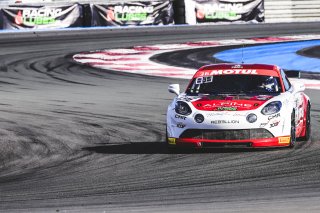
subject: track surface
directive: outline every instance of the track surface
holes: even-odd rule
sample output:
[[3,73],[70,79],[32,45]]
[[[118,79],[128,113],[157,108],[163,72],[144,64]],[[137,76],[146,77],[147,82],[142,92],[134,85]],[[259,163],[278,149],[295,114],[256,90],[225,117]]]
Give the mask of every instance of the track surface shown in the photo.
[[[173,96],[166,91],[168,83],[177,82],[185,86],[187,82],[182,80],[141,76],[104,71],[77,65],[69,58],[72,53],[88,50],[146,44],[166,43],[168,38],[178,41],[211,39],[223,33],[223,27],[218,27],[217,34],[211,35],[212,29],[202,29],[200,37],[191,29],[184,39],[178,29],[167,33],[167,37],[154,35],[143,38],[131,33],[110,40],[104,39],[102,35],[85,39],[75,35],[72,41],[58,37],[37,41],[32,38],[25,42],[13,43],[11,39],[2,39],[0,63],[1,67],[0,96],[0,212],[82,211],[87,212],[200,212],[270,212],[274,211],[295,212],[320,212],[320,166],[319,121],[320,104],[319,91],[307,90],[313,102],[312,117],[312,139],[307,142],[299,142],[294,149],[249,150],[212,150],[201,152],[174,154],[168,154],[164,145],[165,119],[166,107]],[[283,31],[284,27],[276,27],[272,33],[268,28],[265,32],[257,27],[235,27],[236,34],[229,33],[227,37],[256,36],[265,33],[278,35],[298,32],[309,33],[297,25],[291,25],[291,30]],[[315,33],[315,27],[308,27]]]
[[307,48],[300,51],[297,53],[303,56],[316,58],[320,59],[320,46],[315,46],[313,47]]

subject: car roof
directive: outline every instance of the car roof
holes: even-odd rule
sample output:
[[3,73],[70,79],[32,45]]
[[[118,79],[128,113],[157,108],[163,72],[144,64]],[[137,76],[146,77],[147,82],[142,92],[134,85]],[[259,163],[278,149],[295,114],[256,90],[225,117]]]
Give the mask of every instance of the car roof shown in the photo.
[[195,74],[193,78],[201,77],[205,76],[224,75],[236,74],[243,75],[259,75],[274,76],[279,77],[280,75],[280,69],[279,67],[275,65],[263,64],[210,64],[212,65],[207,65],[200,68]]

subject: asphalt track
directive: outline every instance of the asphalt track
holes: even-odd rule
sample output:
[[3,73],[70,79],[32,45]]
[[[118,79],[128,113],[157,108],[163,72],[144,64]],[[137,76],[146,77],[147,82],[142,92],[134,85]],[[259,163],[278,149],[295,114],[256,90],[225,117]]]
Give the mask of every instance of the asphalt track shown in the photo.
[[198,152],[186,152],[178,154],[168,154],[164,145],[166,108],[173,96],[167,92],[167,84],[175,82],[185,86],[187,82],[183,80],[135,75],[99,70],[76,64],[71,60],[71,55],[81,51],[137,45],[197,40],[235,38],[260,36],[320,33],[319,23],[248,25],[229,26],[166,28],[111,30],[100,30],[80,32],[43,32],[16,34],[10,33],[0,35],[1,50],[0,67],[0,212],[7,212],[266,212],[320,212],[320,146],[319,142],[320,102],[319,91],[313,90],[306,91],[312,99],[312,136],[309,142],[299,142],[294,149],[247,150],[243,149],[217,149]]
[[320,46],[314,46],[309,48],[308,48],[298,51],[298,55],[299,54],[303,56],[315,58],[318,58],[319,60],[320,56]]

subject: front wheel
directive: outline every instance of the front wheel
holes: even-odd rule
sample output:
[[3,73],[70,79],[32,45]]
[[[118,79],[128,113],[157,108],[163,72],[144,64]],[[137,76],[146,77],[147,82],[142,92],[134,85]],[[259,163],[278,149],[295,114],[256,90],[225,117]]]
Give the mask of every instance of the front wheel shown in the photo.
[[293,110],[291,117],[291,127],[290,138],[290,142],[289,147],[292,148],[295,146],[296,138],[296,128],[295,117],[295,113]]

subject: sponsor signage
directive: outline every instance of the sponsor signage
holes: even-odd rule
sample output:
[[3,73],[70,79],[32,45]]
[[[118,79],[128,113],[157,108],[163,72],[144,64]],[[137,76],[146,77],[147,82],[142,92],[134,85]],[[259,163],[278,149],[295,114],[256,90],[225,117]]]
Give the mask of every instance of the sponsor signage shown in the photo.
[[122,3],[96,4],[90,4],[92,15],[92,26],[126,26],[149,25],[162,25],[173,24],[173,9],[171,1],[167,0],[168,1],[142,1]]
[[75,27],[79,27],[83,26],[83,21],[82,8],[78,3],[73,5],[57,7],[55,6],[24,6],[14,7],[2,8],[1,13],[1,18],[3,23],[3,29],[41,29],[60,28]]
[[264,0],[245,0],[237,1],[215,0],[186,0],[186,17],[187,23],[192,24],[200,23],[230,22],[264,22]]

